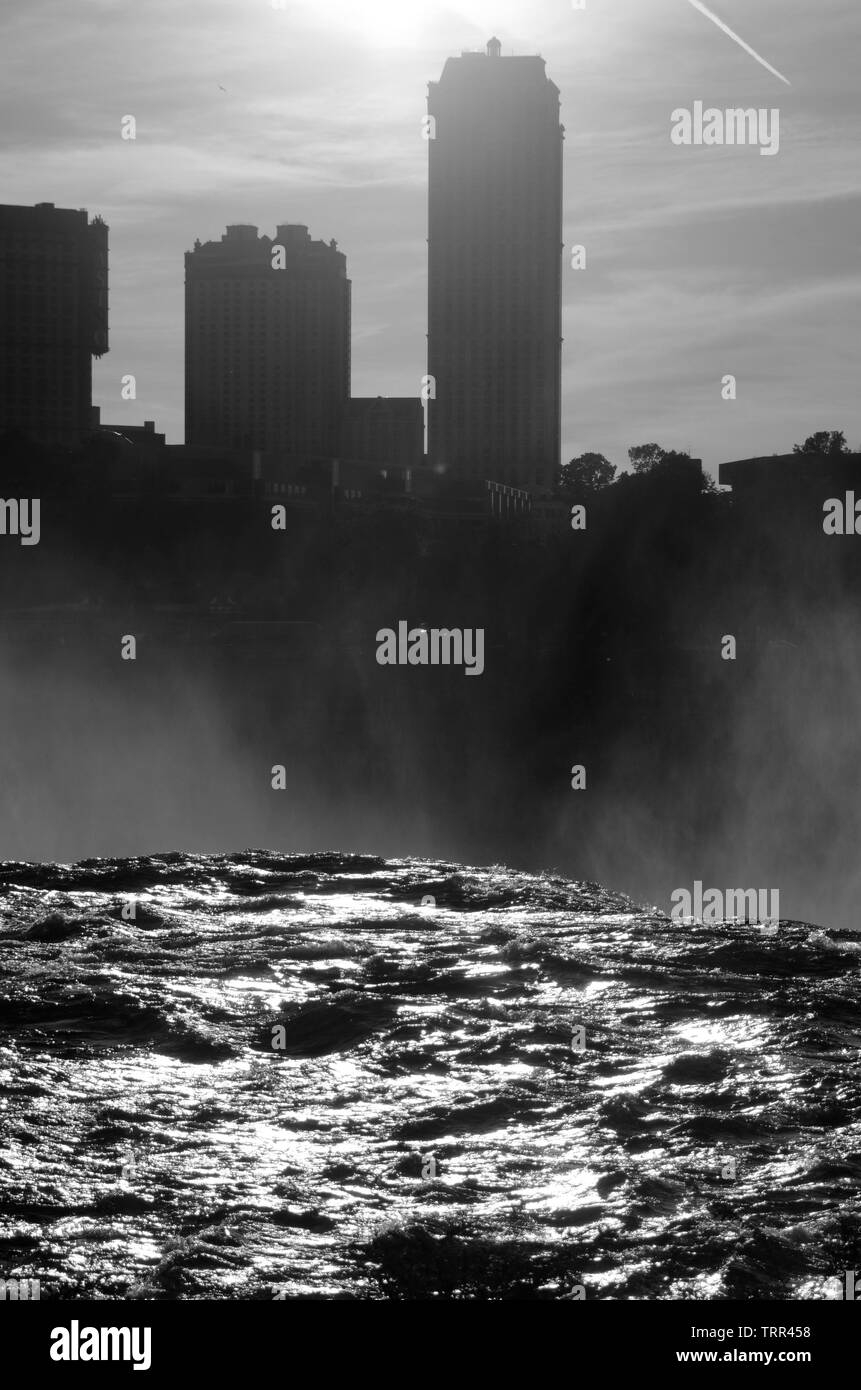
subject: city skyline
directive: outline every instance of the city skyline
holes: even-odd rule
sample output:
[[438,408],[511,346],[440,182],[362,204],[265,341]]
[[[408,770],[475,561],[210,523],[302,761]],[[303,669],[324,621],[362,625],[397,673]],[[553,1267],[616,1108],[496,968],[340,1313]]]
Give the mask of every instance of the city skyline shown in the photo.
[[[446,59],[500,36],[503,54],[541,54],[561,93],[565,143],[565,243],[587,246],[588,269],[563,272],[563,459],[594,448],[625,468],[627,447],[647,439],[700,455],[712,473],[723,460],[785,451],[815,428],[842,428],[853,445],[860,433],[851,340],[861,287],[855,264],[854,233],[861,197],[849,152],[854,94],[851,40],[860,18],[841,0],[816,9],[724,0],[719,14],[794,82],[790,91],[682,0],[657,0],[646,15],[628,0],[576,11],[567,5],[538,3],[525,21],[515,5],[466,3],[453,11],[419,3],[401,26],[383,6],[367,29],[332,0],[313,8],[297,1],[282,11],[225,0],[175,11],[155,1],[142,16],[130,5],[101,3],[69,18],[60,43],[42,3],[1,20],[0,33],[21,57],[3,96],[23,134],[16,151],[2,154],[5,202],[87,208],[111,227],[111,354],[95,366],[95,399],[104,417],[131,425],[152,417],[173,443],[183,439],[183,253],[235,222],[308,224],[313,238],[335,239],[347,258],[354,287],[353,390],[356,395],[417,396],[425,368],[427,267],[427,144],[420,136],[429,82],[437,80]],[[670,113],[699,99],[717,106],[781,106],[784,133],[778,158],[763,161],[752,149],[678,149],[670,142]],[[25,84],[33,65],[54,76],[35,99]],[[738,400],[721,400],[720,379],[731,371],[738,379]],[[137,400],[121,400],[121,377],[131,372],[137,379]],[[135,142],[121,140],[121,118],[131,112],[138,122]],[[207,43],[196,43],[205,18]]]

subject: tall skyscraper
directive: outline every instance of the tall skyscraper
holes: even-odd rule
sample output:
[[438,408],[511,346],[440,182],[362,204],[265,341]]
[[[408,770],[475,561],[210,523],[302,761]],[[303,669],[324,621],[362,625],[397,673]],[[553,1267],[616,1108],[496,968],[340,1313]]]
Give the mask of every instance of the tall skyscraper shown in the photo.
[[92,358],[108,351],[108,228],[98,216],[90,224],[86,210],[57,209],[51,202],[33,206],[0,206],[0,432],[17,431],[42,444],[76,445],[91,429],[92,393]]
[[350,288],[344,254],[337,251],[335,242],[312,241],[305,225],[278,225],[275,237],[259,236],[256,226],[230,225],[220,242],[195,243],[194,251],[186,253],[186,443],[270,451],[292,456],[334,455],[337,451],[343,410],[350,391]]
[[435,397],[429,404],[429,449],[431,464],[454,475],[486,477],[522,487],[549,488],[560,461],[562,199],[562,130],[558,88],[547,78],[541,57],[502,57],[500,41],[493,38],[484,53],[465,53],[446,62],[440,81],[429,84],[429,269],[428,372],[434,380]]

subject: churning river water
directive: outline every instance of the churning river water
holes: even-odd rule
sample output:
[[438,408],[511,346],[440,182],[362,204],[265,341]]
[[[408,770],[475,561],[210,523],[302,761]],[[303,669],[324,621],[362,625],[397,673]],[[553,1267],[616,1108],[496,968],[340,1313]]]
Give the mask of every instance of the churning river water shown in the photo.
[[859,938],[786,920],[777,927],[681,925],[590,883],[429,861],[251,851],[223,856],[168,855],[65,865],[2,864],[0,877],[0,1277],[38,1277],[42,1299],[348,1298],[751,1299],[839,1298],[843,1272],[860,1264],[858,1187],[861,1176]]

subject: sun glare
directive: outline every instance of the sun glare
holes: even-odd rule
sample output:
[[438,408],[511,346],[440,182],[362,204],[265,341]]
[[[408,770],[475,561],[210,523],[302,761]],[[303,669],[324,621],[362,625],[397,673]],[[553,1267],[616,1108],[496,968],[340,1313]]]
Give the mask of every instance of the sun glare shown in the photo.
[[518,0],[271,0],[273,6],[281,9],[303,25],[316,31],[345,35],[364,48],[392,48],[449,45],[453,54],[463,47],[482,47],[492,33],[518,34],[523,12]]
[[396,47],[413,43],[419,39],[432,8],[427,0],[363,0],[299,0],[305,22],[318,28],[349,34],[372,47]]

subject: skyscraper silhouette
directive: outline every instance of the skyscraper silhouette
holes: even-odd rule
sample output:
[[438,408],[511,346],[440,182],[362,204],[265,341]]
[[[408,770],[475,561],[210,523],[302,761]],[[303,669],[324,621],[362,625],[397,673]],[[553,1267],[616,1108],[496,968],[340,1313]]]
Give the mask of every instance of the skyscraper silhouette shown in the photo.
[[220,242],[195,243],[194,251],[186,253],[186,443],[260,450],[297,457],[337,454],[343,410],[350,393],[350,284],[346,272],[346,259],[333,242],[312,241],[305,225],[278,225],[275,237],[259,236],[256,226],[230,225]]
[[540,490],[551,485],[560,454],[562,196],[562,143],[558,88],[547,78],[541,57],[502,57],[500,42],[493,38],[484,53],[466,53],[446,61],[440,81],[429,84],[429,262],[428,367],[436,393],[430,404],[429,453],[435,467],[459,476],[479,476]]
[[92,358],[108,351],[108,228],[97,216],[90,224],[86,210],[58,209],[50,202],[33,206],[0,206],[0,433],[17,430],[38,443],[76,446],[92,427]]

